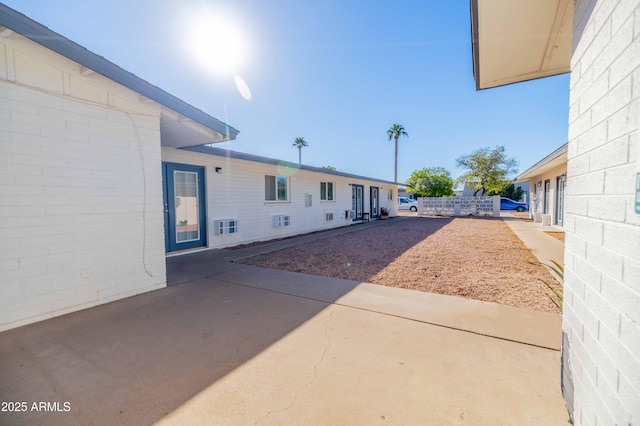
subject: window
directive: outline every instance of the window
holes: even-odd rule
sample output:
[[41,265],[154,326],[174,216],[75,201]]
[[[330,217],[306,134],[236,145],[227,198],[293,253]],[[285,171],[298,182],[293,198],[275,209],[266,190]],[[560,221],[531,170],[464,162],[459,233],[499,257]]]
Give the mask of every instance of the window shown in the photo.
[[333,201],[334,199],[334,186],[333,182],[321,182],[320,185],[320,199],[324,201]]
[[288,181],[287,177],[281,176],[275,176],[265,175],[265,201],[288,201]]

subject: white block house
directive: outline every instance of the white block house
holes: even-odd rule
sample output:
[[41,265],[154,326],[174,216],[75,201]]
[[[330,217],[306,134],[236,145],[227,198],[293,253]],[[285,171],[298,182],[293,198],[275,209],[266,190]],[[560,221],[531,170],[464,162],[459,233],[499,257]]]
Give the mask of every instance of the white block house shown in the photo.
[[397,184],[305,166],[298,168],[288,163],[207,147],[184,149],[236,138],[238,131],[0,3],[0,276],[0,331],[166,286],[166,252],[222,247],[351,224],[387,205],[395,215]]
[[529,184],[530,204],[530,215],[535,221],[544,225],[562,227],[564,222],[566,182],[567,172],[567,143],[552,152],[515,178],[516,183],[525,182]]
[[[201,181],[204,185],[202,209],[202,240],[189,242],[190,247],[198,244],[203,247],[220,248],[250,242],[284,237],[317,230],[339,227],[378,217],[382,207],[387,208],[392,216],[397,215],[397,184],[390,182],[293,163],[206,146],[184,149],[162,147],[163,166],[172,170],[164,179],[171,180],[170,174],[185,168],[199,167],[202,173]],[[186,220],[182,215],[174,220],[169,216],[167,223],[167,252],[182,250],[180,242],[171,242],[172,234],[180,231],[171,229],[174,224]],[[165,201],[172,211],[172,204],[179,203],[166,193]]]
[[562,367],[562,391],[570,414],[575,425],[635,425],[640,423],[640,151],[639,143],[640,103],[640,0],[511,0],[507,2],[491,0],[471,0],[474,68],[477,89],[482,89],[571,71],[564,228],[566,232]]

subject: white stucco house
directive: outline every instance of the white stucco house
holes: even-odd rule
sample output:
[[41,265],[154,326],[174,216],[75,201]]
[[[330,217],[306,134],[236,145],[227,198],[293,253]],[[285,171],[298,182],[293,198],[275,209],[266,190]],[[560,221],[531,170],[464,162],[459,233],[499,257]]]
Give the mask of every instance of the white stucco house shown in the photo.
[[567,154],[568,144],[564,144],[520,174],[515,179],[516,183],[527,182],[530,189],[530,216],[537,222],[549,226],[562,227],[564,221],[566,180],[567,174]]
[[[471,0],[474,76],[478,90],[564,73],[570,72],[570,96],[564,217],[562,221],[566,233],[562,363],[562,392],[574,425],[635,425],[640,423],[640,151],[639,143],[640,101],[640,0]],[[548,180],[561,175],[560,169],[548,171]]]
[[383,205],[396,215],[397,184],[389,182],[213,148],[212,143],[235,139],[239,131],[0,3],[0,275],[0,331],[167,286],[165,257],[170,253],[229,246],[352,224],[377,215]]

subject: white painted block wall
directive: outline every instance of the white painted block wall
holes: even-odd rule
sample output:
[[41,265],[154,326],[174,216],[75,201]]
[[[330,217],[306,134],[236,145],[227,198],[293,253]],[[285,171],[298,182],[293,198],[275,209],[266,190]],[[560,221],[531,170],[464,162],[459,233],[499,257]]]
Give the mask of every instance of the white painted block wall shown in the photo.
[[[369,190],[370,186],[380,187],[379,197],[380,205],[389,208],[391,215],[397,215],[397,186],[364,179],[359,179],[301,170],[281,168],[275,165],[205,154],[166,147],[162,147],[162,160],[166,162],[205,166],[205,175],[207,214],[207,246],[213,248],[227,247],[239,244],[285,237],[292,235],[353,224],[351,220],[344,220],[344,210],[352,208],[351,189],[350,184],[364,184],[364,211],[369,212],[370,195]],[[265,202],[264,176],[289,174],[289,202]],[[238,221],[238,234],[216,236],[213,228],[214,220],[233,219]],[[320,201],[320,182],[334,182],[335,201]],[[271,217],[275,215],[290,215],[291,226],[283,228],[273,228]],[[325,212],[334,212],[333,222],[325,222]],[[305,207],[305,194],[310,194],[312,198],[312,206]],[[387,191],[393,189],[393,200],[387,200]],[[216,167],[222,168],[220,173],[215,172]]]
[[634,212],[634,198],[640,99],[640,0],[581,0],[576,3],[574,21],[574,50],[572,62],[566,203],[565,299],[563,321],[564,342],[563,367],[564,394],[576,425],[623,425],[640,424],[640,216]]
[[139,104],[138,95],[97,75],[82,76],[78,65],[16,35],[0,40],[0,194],[0,331],[166,286],[161,182],[159,108]]

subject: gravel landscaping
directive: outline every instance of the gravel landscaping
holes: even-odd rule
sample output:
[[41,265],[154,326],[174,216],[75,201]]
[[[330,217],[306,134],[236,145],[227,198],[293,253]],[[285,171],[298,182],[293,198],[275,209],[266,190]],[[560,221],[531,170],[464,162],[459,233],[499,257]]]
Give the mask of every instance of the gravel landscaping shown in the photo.
[[489,301],[550,312],[559,312],[549,298],[550,292],[541,280],[551,283],[561,292],[561,286],[537,260],[501,218],[478,218],[410,217],[405,219],[393,219],[381,226],[367,227],[357,231],[243,259],[238,262],[264,267],[345,279]]

